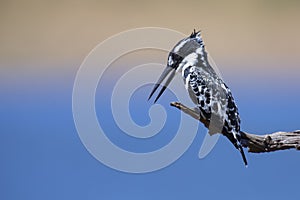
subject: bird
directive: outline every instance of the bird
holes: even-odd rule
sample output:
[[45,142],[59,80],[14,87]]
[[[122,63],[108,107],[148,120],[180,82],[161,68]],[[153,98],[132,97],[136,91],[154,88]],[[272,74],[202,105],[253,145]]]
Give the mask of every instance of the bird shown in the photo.
[[[160,86],[162,87],[154,101],[155,104],[177,73],[181,74],[185,87],[201,118],[207,120],[211,125],[213,122],[215,127],[219,127],[218,130],[213,130],[209,134],[221,133],[226,136],[229,140],[240,153],[246,167],[248,164],[242,145],[242,136],[243,132],[240,131],[240,124],[241,122],[237,106],[235,102],[231,91],[222,79],[215,71],[209,62],[207,52],[202,38],[201,31],[196,31],[195,29],[188,37],[184,38],[177,43],[169,53],[167,61],[167,65],[150,93],[148,100],[149,101]],[[161,84],[165,82],[164,86]]]

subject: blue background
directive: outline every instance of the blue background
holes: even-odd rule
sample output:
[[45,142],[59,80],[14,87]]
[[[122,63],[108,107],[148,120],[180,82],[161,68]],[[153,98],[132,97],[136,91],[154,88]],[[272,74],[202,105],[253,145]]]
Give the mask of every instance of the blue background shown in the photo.
[[[32,75],[16,74],[9,80],[1,79],[1,138],[0,142],[1,164],[0,169],[1,199],[130,199],[158,199],[209,198],[252,199],[258,196],[275,199],[285,198],[287,193],[290,198],[298,198],[298,171],[300,160],[299,153],[294,150],[261,154],[246,154],[249,161],[249,167],[245,169],[239,154],[225,138],[221,137],[212,152],[203,160],[198,159],[198,153],[205,131],[202,125],[192,145],[180,159],[170,166],[161,170],[146,174],[129,174],[116,171],[105,166],[91,156],[80,141],[73,122],[71,105],[72,99],[72,88],[76,71],[61,75],[55,74],[42,74],[55,81],[51,81],[40,79],[33,79]],[[256,133],[266,133],[279,130],[294,130],[299,128],[299,120],[298,116],[300,95],[295,92],[298,86],[290,83],[288,79],[273,74],[268,80],[256,76],[257,80],[254,84],[250,76],[245,76],[244,85],[231,84],[241,113],[243,130]],[[143,110],[131,108],[131,113],[138,123],[143,123],[141,118],[148,119]],[[168,129],[159,135],[164,137],[160,140],[148,144],[146,149],[158,143],[167,142],[172,136]],[[138,144],[129,148],[139,150],[138,140],[130,143],[130,138],[124,137],[118,141],[121,145]],[[161,103],[168,107],[171,96],[166,93],[162,98]],[[130,101],[143,102],[142,95],[137,95]],[[6,83],[13,82],[13,78],[18,80],[21,84],[7,86]],[[232,80],[230,76],[224,72],[223,77]],[[167,124],[171,130],[172,124],[172,115],[171,119]],[[278,86],[277,81],[280,77],[282,85]]]

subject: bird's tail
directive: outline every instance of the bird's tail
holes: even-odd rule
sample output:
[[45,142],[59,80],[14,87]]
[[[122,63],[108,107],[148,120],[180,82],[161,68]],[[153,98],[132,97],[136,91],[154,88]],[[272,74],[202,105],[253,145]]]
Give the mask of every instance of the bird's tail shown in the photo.
[[238,144],[238,148],[237,148],[240,152],[242,156],[244,163],[247,168],[248,164],[246,157],[244,153],[243,148],[241,144]]
[[230,140],[237,150],[239,150],[240,154],[241,152],[242,158],[246,167],[248,166],[248,164],[243,148],[240,142],[241,138],[239,134],[238,134],[232,133],[234,134],[225,134],[226,137]]

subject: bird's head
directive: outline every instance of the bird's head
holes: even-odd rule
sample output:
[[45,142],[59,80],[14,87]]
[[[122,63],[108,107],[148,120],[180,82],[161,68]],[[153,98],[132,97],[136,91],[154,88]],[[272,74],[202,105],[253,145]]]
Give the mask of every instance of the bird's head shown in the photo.
[[201,32],[200,31],[196,32],[195,29],[190,36],[179,41],[174,47],[171,51],[168,56],[168,60],[167,65],[165,69],[158,80],[149,96],[148,100],[150,99],[160,85],[164,80],[169,75],[163,87],[154,101],[155,102],[157,101],[172,80],[175,75],[175,72],[180,72],[185,65],[188,65],[193,66],[199,62],[203,62],[204,65],[206,53],[204,49],[204,44],[201,36]]

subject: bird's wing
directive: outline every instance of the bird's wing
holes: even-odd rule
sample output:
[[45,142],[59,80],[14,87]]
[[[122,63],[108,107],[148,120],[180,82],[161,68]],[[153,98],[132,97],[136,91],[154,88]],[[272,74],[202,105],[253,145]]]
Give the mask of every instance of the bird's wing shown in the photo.
[[204,118],[209,119],[210,117],[211,111],[209,106],[211,97],[210,91],[207,84],[209,75],[208,77],[206,74],[208,72],[202,71],[200,69],[196,67],[192,67],[190,70],[187,80],[187,84],[186,82],[187,87],[190,97],[195,104],[200,108],[200,114],[202,114]]

